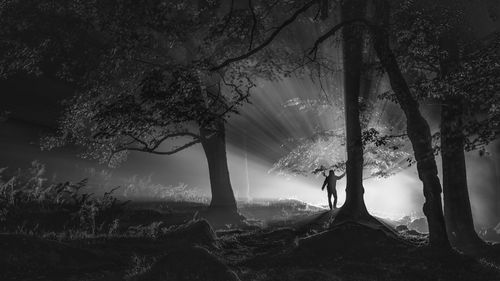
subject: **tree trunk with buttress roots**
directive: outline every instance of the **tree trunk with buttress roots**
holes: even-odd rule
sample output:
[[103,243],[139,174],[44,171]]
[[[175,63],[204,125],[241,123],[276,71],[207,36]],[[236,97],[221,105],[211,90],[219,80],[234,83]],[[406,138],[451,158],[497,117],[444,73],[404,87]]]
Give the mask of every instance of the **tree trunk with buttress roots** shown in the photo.
[[[378,57],[383,67],[388,75],[391,87],[406,117],[407,132],[413,148],[415,158],[417,162],[417,167],[419,178],[423,184],[423,191],[425,199],[423,210],[428,222],[429,228],[429,235],[430,245],[434,248],[450,248],[445,223],[442,206],[441,195],[442,190],[438,176],[438,172],[432,145],[432,139],[430,129],[428,124],[421,114],[418,103],[412,95],[401,71],[395,56],[390,46],[389,36],[384,26],[370,26],[374,41],[374,47]],[[376,13],[378,17],[381,17],[384,24],[389,20],[389,8],[384,1],[376,1]]]
[[220,120],[215,122],[214,128],[200,128],[201,141],[207,160],[209,172],[212,197],[210,205],[210,209],[214,211],[220,211],[218,210],[237,213],[237,206],[230,180],[229,172],[227,163],[224,121]]
[[[483,246],[484,243],[475,232],[468,190],[465,156],[465,136],[463,131],[464,105],[464,99],[458,96],[451,96],[445,93],[441,108],[441,150],[443,181],[444,213],[448,236],[453,246],[460,248],[473,248]],[[444,78],[455,70],[460,57],[457,36],[459,32],[457,29],[444,35],[441,39],[440,45],[447,51],[447,55],[440,63],[441,74]]]
[[[362,181],[363,177],[363,149],[361,133],[359,101],[361,77],[362,73],[363,32],[360,31],[359,26],[351,25],[347,25],[342,29],[343,41],[344,90],[346,129],[347,159],[346,168],[347,179],[346,192],[346,200],[335,220],[341,220],[350,219],[357,220],[370,218],[364,202],[364,190]],[[364,16],[366,5],[366,1],[362,0],[343,1],[341,13],[343,21]]]
[[476,247],[485,245],[484,241],[480,239],[475,231],[473,221],[467,183],[465,155],[464,149],[465,141],[465,137],[462,131],[463,119],[463,101],[459,98],[446,98],[442,106],[441,117],[441,150],[443,177],[444,212],[448,234],[448,236],[453,245],[459,248],[465,248]]

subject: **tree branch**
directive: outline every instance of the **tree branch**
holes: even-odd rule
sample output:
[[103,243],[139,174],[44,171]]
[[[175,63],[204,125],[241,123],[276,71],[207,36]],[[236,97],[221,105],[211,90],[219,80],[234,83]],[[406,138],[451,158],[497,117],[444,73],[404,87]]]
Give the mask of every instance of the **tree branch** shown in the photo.
[[261,50],[271,43],[281,32],[285,28],[294,22],[297,17],[308,10],[309,8],[317,2],[317,0],[312,0],[307,3],[302,7],[296,11],[291,17],[286,20],[279,26],[277,28],[264,42],[255,48],[248,52],[242,55],[236,57],[230,58],[224,61],[220,64],[216,66],[211,68],[210,71],[216,71],[221,69],[227,66],[232,63],[248,58]]
[[158,140],[155,145],[151,148],[151,150],[155,150],[166,140],[170,138],[173,138],[183,136],[188,136],[192,137],[195,141],[199,141],[200,137],[197,135],[193,133],[187,132],[183,132],[179,133],[176,133],[167,135]]
[[157,151],[154,149],[147,148],[127,147],[123,147],[113,151],[112,155],[124,151],[136,151],[159,155],[171,155],[188,148],[198,143],[200,143],[201,139],[197,139],[192,141],[174,149],[169,151]]
[[256,29],[257,21],[256,15],[253,7],[252,0],[248,0],[248,5],[252,15],[253,21],[252,29],[251,30],[249,47],[248,51],[251,51],[253,43],[255,30]]
[[226,29],[232,19],[233,12],[234,6],[234,0],[231,0],[230,9],[228,13],[227,18],[222,29],[221,33],[223,33]]
[[343,27],[346,25],[356,23],[362,23],[368,26],[372,26],[371,25],[367,20],[362,18],[357,18],[359,19],[353,19],[344,21],[338,24],[333,27],[327,32],[318,38],[315,42],[312,48],[309,52],[310,56],[311,54],[313,55],[313,59],[311,60],[315,60],[317,55],[317,52],[319,45],[329,38],[335,35],[337,31],[338,31]]
[[148,147],[148,144],[144,141],[140,139],[139,138],[134,136],[133,134],[129,133],[125,133],[125,135],[131,137],[133,139],[132,144],[133,142],[134,141],[140,143],[145,147]]

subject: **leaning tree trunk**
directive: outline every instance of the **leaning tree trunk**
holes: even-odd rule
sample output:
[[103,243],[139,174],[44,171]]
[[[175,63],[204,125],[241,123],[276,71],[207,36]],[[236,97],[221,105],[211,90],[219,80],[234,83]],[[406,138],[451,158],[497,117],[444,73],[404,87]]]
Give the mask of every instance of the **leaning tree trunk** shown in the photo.
[[484,244],[475,231],[473,221],[467,183],[465,155],[464,151],[465,137],[462,131],[463,105],[463,101],[459,98],[447,98],[442,107],[441,116],[441,150],[443,177],[444,211],[448,235],[453,245],[459,248],[480,246]]
[[[363,34],[357,25],[349,25],[342,28],[343,42],[344,90],[346,129],[347,157],[346,172],[347,176],[346,195],[346,200],[337,216],[337,220],[348,219],[358,220],[364,218],[370,217],[366,208],[363,196],[364,190],[362,182],[363,176],[363,149],[361,133],[359,101],[360,88],[362,69]],[[355,18],[364,16],[366,1],[362,0],[345,1],[342,5],[342,20],[349,20]]]
[[237,209],[236,202],[230,180],[226,154],[225,131],[224,123],[222,120],[216,122],[214,129],[200,128],[201,142],[207,159],[209,172],[212,197],[210,205],[210,209],[215,211],[232,212],[236,213]]
[[[378,57],[383,67],[388,75],[391,87],[401,107],[405,114],[407,122],[407,132],[413,148],[415,158],[417,162],[417,168],[419,177],[423,184],[423,191],[425,199],[423,210],[428,222],[429,228],[429,235],[430,245],[434,248],[442,248],[449,249],[450,245],[447,235],[442,206],[441,195],[442,190],[438,175],[437,167],[432,146],[432,140],[429,125],[420,112],[418,103],[412,95],[401,71],[395,56],[390,46],[389,36],[384,26],[373,26],[372,24],[371,29],[374,41],[374,47]],[[384,25],[388,22],[390,9],[383,1],[376,1],[377,16],[382,18]]]

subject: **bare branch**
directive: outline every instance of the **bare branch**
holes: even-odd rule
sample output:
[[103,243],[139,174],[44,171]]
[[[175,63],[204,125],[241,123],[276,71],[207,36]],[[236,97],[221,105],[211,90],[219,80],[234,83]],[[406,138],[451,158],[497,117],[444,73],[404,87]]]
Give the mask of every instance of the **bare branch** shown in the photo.
[[264,42],[255,48],[248,52],[242,55],[236,57],[230,58],[224,61],[220,64],[216,66],[211,68],[210,71],[216,71],[221,69],[227,66],[232,63],[248,58],[261,50],[271,43],[281,32],[285,28],[294,22],[297,17],[308,10],[309,8],[317,2],[317,0],[312,0],[307,3],[302,7],[295,12],[291,17],[286,20],[279,26],[276,29]]
[[167,65],[158,63],[144,60],[139,58],[134,58],[131,60],[133,60],[140,63],[145,64],[150,66],[164,68],[169,66]]
[[235,108],[240,105],[243,101],[248,101],[248,99],[250,95],[250,91],[253,86],[253,84],[249,84],[244,92],[235,84],[226,81],[223,75],[221,75],[221,81],[227,86],[232,87],[234,91],[238,94],[238,98],[230,104],[222,103],[225,108],[221,113],[217,114],[206,120],[200,125],[203,127],[207,126],[209,124],[213,121],[223,117],[227,114],[231,112],[236,112]]
[[141,144],[145,147],[148,147],[148,144],[144,141],[140,139],[137,137],[136,137],[130,133],[123,133],[127,136],[132,137],[130,138],[134,139],[132,140]]
[[149,149],[154,150],[155,150],[166,140],[170,138],[172,138],[184,136],[188,136],[192,137],[195,141],[198,140],[199,142],[200,137],[197,135],[193,133],[187,132],[181,132],[179,133],[169,134],[156,141],[155,145]]
[[371,25],[366,19],[359,18],[357,19],[353,19],[344,21],[336,25],[323,35],[318,38],[315,42],[312,48],[309,52],[310,55],[313,55],[313,60],[317,59],[316,58],[317,52],[319,45],[329,38],[335,35],[337,31],[338,31],[343,27],[346,25],[351,24],[358,23],[362,23],[368,26],[372,26]]
[[171,155],[188,148],[196,144],[200,143],[201,139],[197,139],[193,141],[192,141],[174,149],[169,151],[157,151],[153,149],[142,148],[132,147],[126,147],[120,148],[112,152],[113,155],[119,152],[126,151],[136,151],[143,152],[160,155]]
[[251,30],[249,48],[248,50],[249,52],[252,48],[254,38],[255,28],[256,30],[257,20],[256,15],[253,7],[252,0],[248,0],[248,5],[252,15],[253,21],[252,29]]
[[[129,150],[141,151],[146,152],[153,153],[162,143],[168,139],[177,137],[186,136],[192,137],[195,141],[199,141],[200,137],[194,133],[188,132],[180,132],[178,133],[168,134],[159,139],[155,141],[153,145],[149,144],[145,141],[129,133],[123,134],[133,139],[131,142],[124,144],[125,147],[120,148],[112,153],[112,155],[122,151]],[[141,147],[128,147],[128,145],[134,144],[134,142],[141,145]]]
[[226,20],[221,33],[223,33],[226,29],[232,19],[233,12],[234,6],[234,0],[231,0],[230,9]]
[[262,15],[261,19],[265,19],[271,14],[274,7],[277,6],[278,2],[279,4],[281,0],[276,0],[267,7],[266,12]]

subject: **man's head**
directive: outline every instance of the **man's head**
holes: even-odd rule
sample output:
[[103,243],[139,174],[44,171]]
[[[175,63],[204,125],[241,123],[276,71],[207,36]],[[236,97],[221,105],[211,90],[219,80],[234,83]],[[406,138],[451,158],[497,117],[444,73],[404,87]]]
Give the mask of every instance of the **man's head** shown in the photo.
[[334,174],[334,170],[330,169],[329,171],[329,175],[333,175]]

